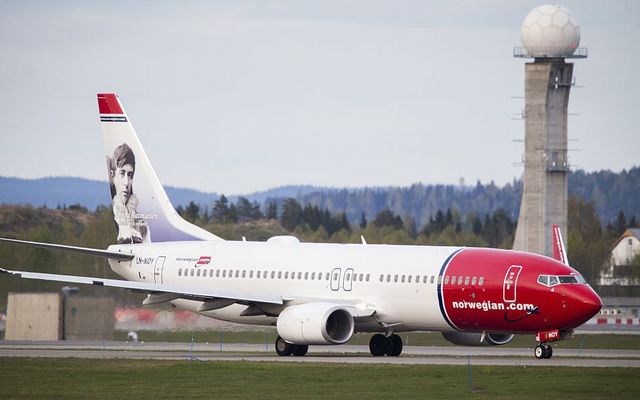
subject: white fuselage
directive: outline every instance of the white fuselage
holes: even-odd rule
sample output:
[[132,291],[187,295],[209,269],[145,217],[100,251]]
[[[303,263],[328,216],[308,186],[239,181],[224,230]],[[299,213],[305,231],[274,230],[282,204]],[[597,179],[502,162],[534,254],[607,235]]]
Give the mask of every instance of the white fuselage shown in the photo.
[[[392,324],[395,331],[416,330],[447,330],[451,328],[442,316],[438,303],[438,275],[447,258],[460,248],[455,247],[336,244],[321,244],[290,242],[264,242],[203,241],[199,242],[165,242],[160,245],[144,244],[111,246],[110,250],[135,250],[135,258],[130,262],[111,261],[111,268],[127,280],[157,283],[159,289],[164,285],[224,289],[235,293],[260,294],[265,296],[280,297],[291,304],[300,304],[311,301],[328,300],[335,303],[370,305],[376,309],[374,320],[356,322],[357,331],[379,331]],[[283,307],[274,306],[271,315],[247,316],[239,315],[249,307],[245,304],[234,304],[217,310],[201,312],[205,316],[239,323],[269,325],[276,325],[276,316]],[[171,302],[176,306],[197,312],[202,301],[179,299]]]

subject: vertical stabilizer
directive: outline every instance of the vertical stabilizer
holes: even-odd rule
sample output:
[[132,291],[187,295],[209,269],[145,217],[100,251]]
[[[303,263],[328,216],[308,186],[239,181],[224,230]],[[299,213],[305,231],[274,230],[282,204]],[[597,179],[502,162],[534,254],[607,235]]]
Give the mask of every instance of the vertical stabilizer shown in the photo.
[[198,240],[221,240],[220,238],[182,219],[176,212],[158,179],[146,154],[116,94],[97,94],[104,143],[115,223],[117,227],[117,243],[141,243]]

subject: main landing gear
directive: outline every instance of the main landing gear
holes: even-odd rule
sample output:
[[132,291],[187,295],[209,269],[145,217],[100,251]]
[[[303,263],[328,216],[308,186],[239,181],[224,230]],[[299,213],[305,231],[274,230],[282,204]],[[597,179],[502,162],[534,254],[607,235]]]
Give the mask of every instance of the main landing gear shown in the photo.
[[393,334],[388,337],[382,334],[376,334],[371,337],[369,345],[370,351],[373,356],[398,356],[402,353],[403,346],[402,340],[399,335]]
[[542,343],[538,345],[537,345],[534,350],[534,354],[537,359],[548,359],[552,357],[553,351],[552,347],[549,345]]
[[280,356],[288,356],[292,355],[297,356],[303,356],[307,354],[308,350],[308,345],[297,345],[285,342],[285,340],[278,336],[276,340],[275,345],[276,353]]

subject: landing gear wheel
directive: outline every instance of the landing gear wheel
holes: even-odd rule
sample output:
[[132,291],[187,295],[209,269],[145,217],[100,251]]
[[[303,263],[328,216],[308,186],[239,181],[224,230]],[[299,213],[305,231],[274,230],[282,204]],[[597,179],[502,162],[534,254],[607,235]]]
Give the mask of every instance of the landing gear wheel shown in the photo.
[[550,345],[546,345],[545,348],[545,352],[544,357],[545,359],[549,359],[552,357],[553,351],[552,347]]
[[275,347],[276,353],[280,356],[288,356],[292,354],[294,347],[294,345],[288,343],[278,336],[275,342]]
[[547,352],[545,346],[541,345],[537,345],[534,350],[534,356],[538,359],[544,359]]
[[308,350],[308,345],[292,345],[293,349],[292,350],[292,354],[295,356],[303,356],[307,354]]
[[373,356],[383,356],[387,354],[388,350],[391,346],[389,340],[384,335],[380,334],[376,334],[371,337],[369,345],[370,351]]
[[402,339],[398,335],[394,334],[387,338],[389,345],[386,355],[390,356],[398,356],[401,354],[403,347]]

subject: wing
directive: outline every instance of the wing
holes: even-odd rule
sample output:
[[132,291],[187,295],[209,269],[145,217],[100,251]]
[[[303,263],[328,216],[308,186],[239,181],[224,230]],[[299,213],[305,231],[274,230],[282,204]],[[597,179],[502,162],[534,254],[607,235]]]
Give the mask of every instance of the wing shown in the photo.
[[14,244],[25,245],[38,248],[58,250],[72,253],[89,255],[125,261],[133,259],[135,255],[130,254],[97,249],[73,246],[56,244],[21,240],[6,238],[0,238],[0,241]]
[[[0,273],[6,273],[26,279],[44,280],[101,286],[122,288],[147,292],[153,294],[160,294],[175,295],[175,298],[182,298],[194,300],[205,301],[219,299],[227,299],[242,303],[265,303],[269,304],[282,305],[284,302],[282,298],[278,296],[260,295],[239,292],[205,288],[194,288],[175,285],[160,284],[90,277],[32,272],[24,271],[17,271],[0,268]],[[166,296],[169,298],[173,296]]]

